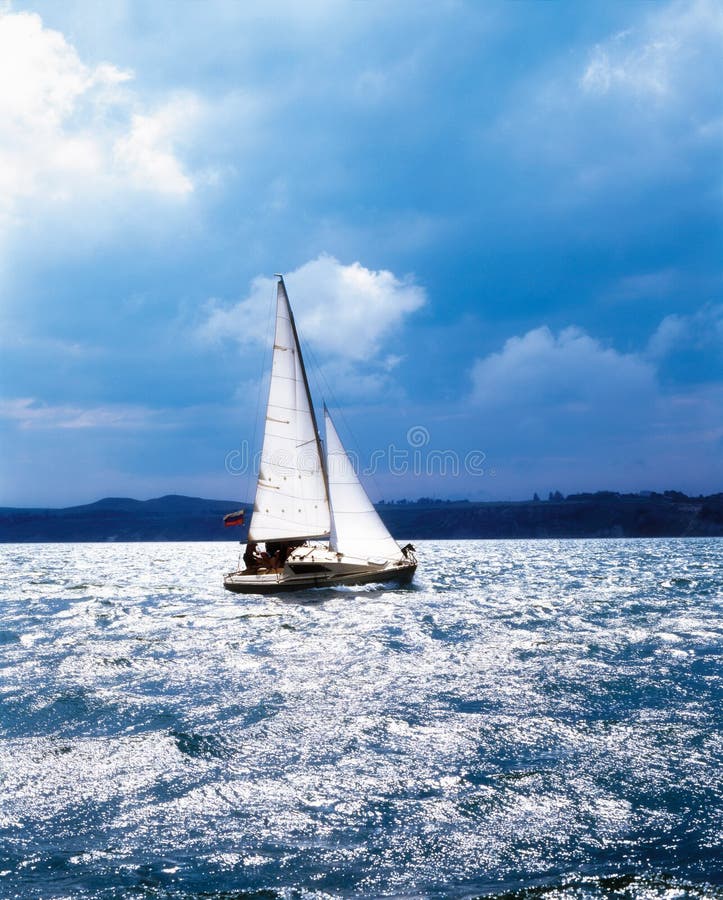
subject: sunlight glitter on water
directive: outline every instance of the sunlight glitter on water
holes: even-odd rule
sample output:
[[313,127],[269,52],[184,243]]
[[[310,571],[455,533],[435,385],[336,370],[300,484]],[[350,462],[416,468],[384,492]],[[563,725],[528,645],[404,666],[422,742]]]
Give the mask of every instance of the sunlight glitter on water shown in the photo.
[[723,878],[718,840],[723,824],[720,781],[723,618],[723,542],[716,540],[423,542],[417,579],[412,588],[321,590],[285,599],[232,596],[221,589],[221,574],[233,564],[228,544],[4,545],[1,589],[2,727],[0,800],[1,896],[171,897],[246,896],[471,896],[527,889],[553,896],[607,896],[616,885],[633,896],[714,895]]

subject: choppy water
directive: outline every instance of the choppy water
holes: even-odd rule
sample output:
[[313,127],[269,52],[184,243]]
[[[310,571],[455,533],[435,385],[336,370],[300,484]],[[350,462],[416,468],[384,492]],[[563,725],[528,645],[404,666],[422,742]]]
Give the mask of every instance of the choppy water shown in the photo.
[[223,592],[219,575],[236,561],[229,544],[0,545],[0,897],[202,897],[247,898],[357,896],[453,897],[722,896],[723,541],[718,540],[423,542],[414,587],[309,592],[298,599],[245,598]]

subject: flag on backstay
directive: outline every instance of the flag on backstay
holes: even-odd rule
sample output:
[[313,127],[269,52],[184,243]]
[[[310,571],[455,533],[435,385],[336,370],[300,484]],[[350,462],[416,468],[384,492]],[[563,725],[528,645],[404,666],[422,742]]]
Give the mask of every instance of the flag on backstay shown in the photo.
[[245,510],[240,510],[226,515],[223,517],[224,527],[229,527],[244,524],[244,518]]

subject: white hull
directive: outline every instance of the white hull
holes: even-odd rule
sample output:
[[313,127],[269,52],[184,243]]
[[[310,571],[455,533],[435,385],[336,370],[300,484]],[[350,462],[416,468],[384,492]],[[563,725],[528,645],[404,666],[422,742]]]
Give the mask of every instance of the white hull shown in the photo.
[[275,572],[262,571],[251,573],[240,571],[229,573],[224,577],[224,586],[227,590],[238,593],[253,593],[274,594],[280,592],[297,591],[312,588],[387,582],[408,583],[412,580],[417,563],[403,558],[397,561],[355,559],[338,554],[325,548],[303,548],[300,555],[292,554],[281,571]]

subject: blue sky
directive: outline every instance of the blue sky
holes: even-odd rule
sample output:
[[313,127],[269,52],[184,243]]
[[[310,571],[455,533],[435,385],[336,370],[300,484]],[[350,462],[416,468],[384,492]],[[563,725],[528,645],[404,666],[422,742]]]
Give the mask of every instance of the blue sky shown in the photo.
[[[274,272],[284,271],[311,362],[312,388],[343,412],[338,428],[365,465],[378,459],[370,486],[373,499],[408,497],[522,498],[549,491],[679,489],[694,493],[721,490],[723,479],[723,10],[719,3],[384,3],[376,0],[257,3],[126,2],[0,4],[0,505],[68,505],[111,495],[149,497],[171,492],[222,498],[248,497],[254,480],[234,463],[245,443],[259,445],[257,396],[265,367]],[[429,462],[432,451],[460,464]]]

